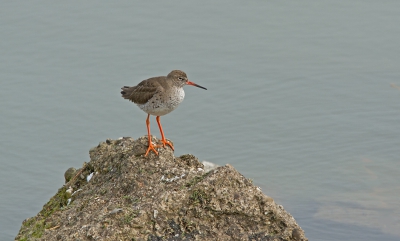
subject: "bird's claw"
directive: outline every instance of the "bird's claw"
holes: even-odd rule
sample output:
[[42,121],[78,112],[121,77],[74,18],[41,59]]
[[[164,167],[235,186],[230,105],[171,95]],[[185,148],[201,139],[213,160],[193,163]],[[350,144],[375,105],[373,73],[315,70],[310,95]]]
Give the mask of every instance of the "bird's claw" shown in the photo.
[[172,150],[174,150],[174,148],[171,142],[170,142],[166,140],[162,140],[162,142],[161,140],[162,144],[156,146],[159,147],[164,147],[164,149],[166,145],[169,145]]
[[150,143],[147,150],[145,154],[145,156],[146,158],[149,153],[151,149],[157,156],[158,154],[158,153],[154,147],[152,143]]

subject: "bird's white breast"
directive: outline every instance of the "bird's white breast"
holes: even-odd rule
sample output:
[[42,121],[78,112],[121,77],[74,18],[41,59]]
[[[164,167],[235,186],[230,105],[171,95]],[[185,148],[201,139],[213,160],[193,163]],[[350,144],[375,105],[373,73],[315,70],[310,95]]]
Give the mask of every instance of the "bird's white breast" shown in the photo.
[[173,87],[167,92],[157,93],[144,104],[138,104],[138,107],[147,113],[156,116],[161,116],[169,113],[178,107],[179,104],[183,101],[185,94],[183,88],[179,88]]

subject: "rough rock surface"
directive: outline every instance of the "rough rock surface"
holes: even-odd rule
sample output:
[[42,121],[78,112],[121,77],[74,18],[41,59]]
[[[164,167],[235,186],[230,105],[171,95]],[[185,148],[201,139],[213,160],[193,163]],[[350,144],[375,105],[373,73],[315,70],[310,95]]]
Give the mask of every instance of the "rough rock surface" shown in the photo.
[[[107,140],[90,150],[90,161],[77,170],[70,168],[65,175],[67,183],[58,191],[35,217],[25,219],[15,240],[220,240],[306,240],[304,233],[291,215],[284,210],[282,206],[276,204],[272,198],[265,195],[249,180],[236,171],[230,164],[205,172],[204,167],[193,155],[173,156],[173,151],[169,148],[159,148],[159,157],[150,152],[148,157],[143,156],[146,150],[147,137],[142,137],[137,140],[130,138],[122,138],[118,140]],[[94,173],[89,182],[87,177]],[[153,137],[153,142],[159,142]]]

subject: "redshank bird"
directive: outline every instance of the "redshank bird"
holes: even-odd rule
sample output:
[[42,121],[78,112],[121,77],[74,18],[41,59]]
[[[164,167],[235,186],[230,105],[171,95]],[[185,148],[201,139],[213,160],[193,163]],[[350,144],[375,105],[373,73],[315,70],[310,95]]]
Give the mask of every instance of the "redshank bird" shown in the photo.
[[157,155],[159,155],[151,141],[150,127],[150,123],[149,119],[151,114],[155,116],[159,127],[162,139],[162,146],[164,147],[168,145],[174,150],[173,145],[165,139],[164,133],[160,121],[160,117],[169,113],[178,107],[179,104],[183,101],[185,94],[183,88],[186,85],[192,85],[207,90],[207,89],[188,80],[186,73],[180,70],[173,70],[166,76],[155,77],[144,80],[137,85],[132,87],[126,86],[122,87],[121,93],[123,98],[133,102],[141,109],[148,114],[146,121],[148,136],[148,148],[145,154],[146,157],[151,150]]

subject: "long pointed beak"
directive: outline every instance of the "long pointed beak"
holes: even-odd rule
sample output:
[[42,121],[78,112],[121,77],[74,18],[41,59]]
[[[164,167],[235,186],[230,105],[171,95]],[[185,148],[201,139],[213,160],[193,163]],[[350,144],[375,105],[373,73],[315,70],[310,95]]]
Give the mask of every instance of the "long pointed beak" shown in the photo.
[[195,83],[188,80],[186,83],[188,85],[196,86],[197,87],[207,90],[206,88],[196,84]]

